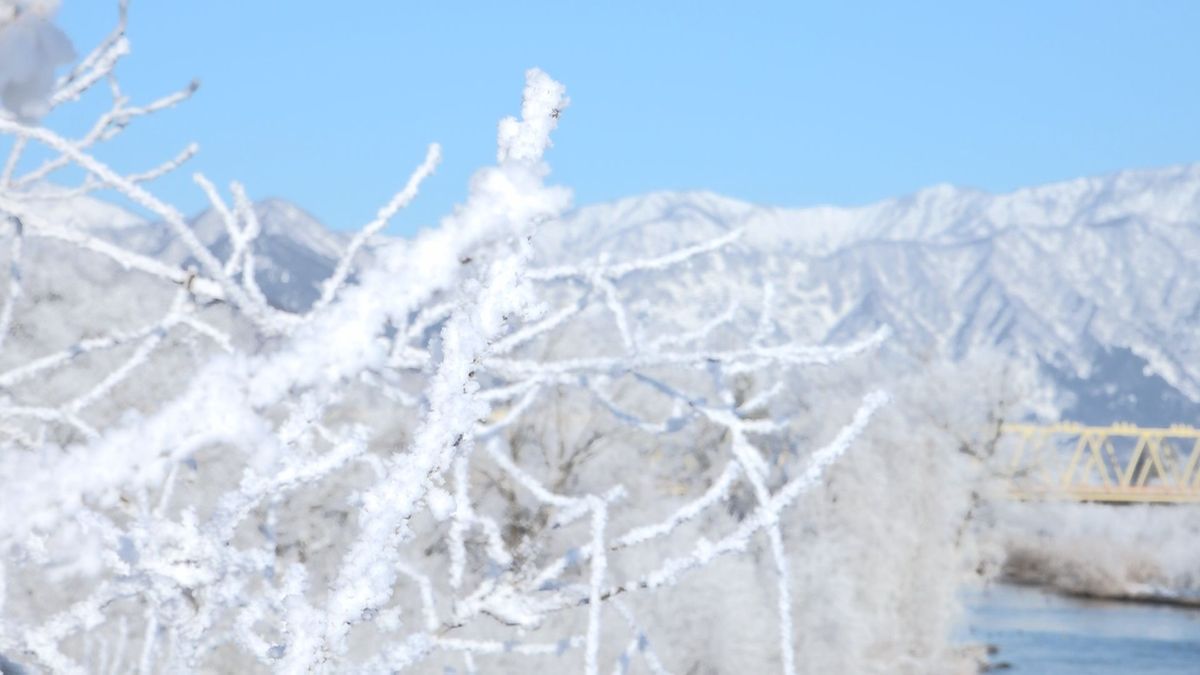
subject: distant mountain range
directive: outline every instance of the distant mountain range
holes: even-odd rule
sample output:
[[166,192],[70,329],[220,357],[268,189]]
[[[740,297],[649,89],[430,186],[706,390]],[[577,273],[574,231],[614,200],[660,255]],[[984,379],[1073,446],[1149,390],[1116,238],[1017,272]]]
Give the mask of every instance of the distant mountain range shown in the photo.
[[895,340],[917,358],[936,355],[959,359],[979,349],[997,348],[1020,359],[1036,360],[1063,395],[1062,417],[1093,423],[1128,421],[1144,424],[1200,423],[1200,178],[1200,166],[1183,166],[1062,182],[998,195],[942,185],[861,208],[763,208],[705,193],[659,193],[581,209],[545,235],[544,249],[569,256],[644,255],[744,227],[743,243],[724,255],[723,269],[683,282],[694,287],[720,277],[736,281],[743,305],[758,309],[757,289],[772,283],[777,324],[787,333],[820,342],[845,339],[887,322],[896,332]]
[[[770,330],[815,342],[844,340],[888,323],[896,331],[895,344],[914,358],[962,358],[980,349],[994,349],[1039,363],[1062,396],[1062,417],[1093,423],[1128,421],[1144,424],[1200,423],[1200,166],[1183,166],[1067,181],[998,195],[941,185],[865,207],[766,208],[707,193],[657,193],[582,208],[542,228],[536,242],[542,261],[643,258],[742,229],[743,237],[719,255],[699,259],[674,278],[623,287],[632,308],[641,308],[639,294],[700,298],[670,316],[640,315],[643,325],[676,331],[731,310],[738,318],[731,325],[754,327],[766,297],[772,309]],[[256,243],[259,282],[274,305],[294,311],[306,308],[317,296],[320,281],[330,273],[346,236],[328,231],[301,209],[279,199],[257,204],[264,235]],[[172,262],[186,262],[187,254],[160,225],[142,222],[109,205],[83,199],[68,208],[58,204],[51,213],[138,251]],[[198,235],[221,257],[229,245],[217,216],[207,212],[193,222]]]

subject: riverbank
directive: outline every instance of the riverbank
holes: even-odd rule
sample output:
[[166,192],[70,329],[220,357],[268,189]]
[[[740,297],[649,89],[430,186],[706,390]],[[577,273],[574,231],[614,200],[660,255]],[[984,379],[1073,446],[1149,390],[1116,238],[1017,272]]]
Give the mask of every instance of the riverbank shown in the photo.
[[1043,587],[1062,594],[1081,597],[1200,607],[1200,548],[1194,544],[1200,539],[1200,505],[1186,504],[1121,505],[1037,502],[1033,503],[994,503],[987,522],[979,532],[993,571],[990,576],[1013,584]]

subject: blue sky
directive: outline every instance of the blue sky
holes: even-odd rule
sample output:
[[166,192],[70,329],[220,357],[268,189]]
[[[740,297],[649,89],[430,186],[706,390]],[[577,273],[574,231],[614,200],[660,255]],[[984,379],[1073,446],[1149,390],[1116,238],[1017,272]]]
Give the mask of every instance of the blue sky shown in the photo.
[[[549,155],[556,181],[573,187],[579,205],[662,189],[704,189],[769,205],[860,204],[945,182],[997,191],[1064,178],[1200,160],[1200,2],[839,2],[815,3],[327,2],[300,0],[134,0],[130,31],[134,52],[120,68],[126,91],[145,100],[199,77],[203,88],[186,106],[134,127],[103,156],[122,167],[149,168],[195,139],[203,150],[192,166],[220,182],[241,179],[254,197],[285,196],[335,228],[359,227],[404,181],[430,141],[442,142],[446,159],[415,204],[396,220],[394,233],[432,224],[463,196],[471,170],[494,160],[495,122],[518,109],[524,69],[538,65],[566,84],[572,100]],[[82,52],[110,28],[116,4],[102,0],[64,0],[59,20]],[[158,192],[190,211],[204,206],[186,171],[157,185]],[[60,114],[51,123],[78,129],[96,111],[97,100]]]

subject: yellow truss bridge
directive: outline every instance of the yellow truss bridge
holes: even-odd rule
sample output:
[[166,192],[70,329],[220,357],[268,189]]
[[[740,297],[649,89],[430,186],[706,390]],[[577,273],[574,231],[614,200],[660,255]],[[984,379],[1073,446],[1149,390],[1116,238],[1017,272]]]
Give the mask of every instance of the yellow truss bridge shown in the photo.
[[1163,428],[1138,427],[1130,424],[1097,427],[1063,423],[1048,425],[1008,424],[1003,427],[998,449],[1008,461],[1007,470],[1011,495],[1018,499],[1052,499],[1107,502],[1148,502],[1171,503],[1200,502],[1200,429],[1179,425]]

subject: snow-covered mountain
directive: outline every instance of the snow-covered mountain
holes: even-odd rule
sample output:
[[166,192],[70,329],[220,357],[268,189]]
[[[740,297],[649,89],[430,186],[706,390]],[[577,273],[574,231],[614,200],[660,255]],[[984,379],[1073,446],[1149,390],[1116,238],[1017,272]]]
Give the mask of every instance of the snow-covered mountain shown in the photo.
[[[724,297],[755,313],[763,301],[760,289],[770,282],[777,329],[818,342],[845,339],[885,322],[895,328],[898,343],[916,360],[941,355],[959,359],[981,349],[998,348],[1014,357],[1039,363],[1065,396],[1063,416],[1089,422],[1131,421],[1146,424],[1194,423],[1200,420],[1200,182],[1200,166],[1186,166],[1074,180],[999,195],[941,186],[861,208],[763,208],[705,193],[659,193],[581,209],[543,237],[543,249],[564,255],[625,257],[653,253],[743,227],[743,240],[716,265],[675,281],[681,287],[725,288]],[[712,314],[720,302],[699,310]]]
[[[348,237],[328,230],[312,216],[295,205],[280,199],[268,199],[257,203],[254,209],[262,231],[252,244],[256,257],[256,280],[273,305],[292,312],[307,309],[319,296],[320,282],[331,274]],[[89,229],[133,251],[181,266],[198,265],[182,242],[166,227],[157,223],[118,221],[115,226],[108,226],[101,215],[102,203],[90,200],[79,205],[76,211],[90,213],[85,222],[94,223]],[[200,239],[223,261],[229,256],[231,245],[226,227],[217,211],[209,210],[189,222]],[[365,260],[370,256],[369,251],[363,254]]]
[[[732,329],[755,326],[766,302],[771,306],[771,330],[817,342],[845,340],[887,323],[895,330],[894,348],[916,363],[938,357],[960,358],[994,348],[1042,368],[1063,395],[1063,416],[1088,422],[1132,421],[1144,424],[1197,423],[1200,412],[1200,164],[1080,179],[996,195],[943,185],[864,207],[766,208],[706,193],[656,193],[583,208],[541,230],[537,242],[542,261],[646,257],[742,229],[742,239],[719,255],[697,260],[675,279],[646,286],[635,283],[622,287],[635,311],[641,292],[691,299],[673,316],[640,315],[639,321],[681,328],[733,311]],[[256,205],[264,233],[257,243],[259,283],[275,305],[290,310],[304,309],[315,299],[320,280],[329,274],[346,237],[326,230],[301,209],[278,199]],[[88,202],[75,214],[54,212],[139,251],[179,264],[188,257],[162,226],[133,220],[110,207]],[[223,257],[229,241],[217,215],[208,212],[192,222],[199,236]]]

